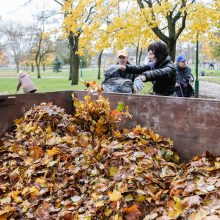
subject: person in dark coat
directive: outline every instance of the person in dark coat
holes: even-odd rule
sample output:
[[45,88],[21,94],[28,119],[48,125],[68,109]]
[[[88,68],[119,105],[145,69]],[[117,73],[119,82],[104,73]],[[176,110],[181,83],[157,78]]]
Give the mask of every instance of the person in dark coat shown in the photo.
[[124,68],[124,69],[127,73],[131,72],[137,74],[142,74],[134,79],[134,90],[136,91],[140,91],[143,87],[143,82],[151,81],[153,84],[153,92],[158,95],[168,96],[173,95],[175,90],[176,76],[176,70],[175,66],[170,57],[169,54],[167,46],[164,43],[160,42],[154,42],[149,45],[148,50],[148,63],[144,65],[139,66],[135,66],[127,64]]
[[104,92],[109,92],[128,93],[132,93],[133,91],[133,83],[135,79],[135,77],[141,74],[135,74],[131,71],[128,72],[123,70],[126,65],[131,65],[128,60],[128,55],[126,51],[122,50],[117,52],[117,60],[118,58],[117,64],[112,65],[107,68],[104,72],[104,80],[102,83],[102,88]]
[[128,55],[126,51],[125,50],[121,50],[117,52],[117,64],[114,64],[108,67],[104,72],[104,82],[103,80],[102,84],[106,83],[108,79],[113,78],[115,78],[120,77],[126,79],[130,79],[133,83],[135,78],[136,77],[140,74],[133,74],[132,71],[126,72],[128,71],[121,70],[121,66],[131,65],[129,61],[128,60]]
[[191,70],[186,64],[186,60],[185,56],[181,55],[180,55],[176,57],[176,61],[177,77],[176,85],[175,90],[177,96],[180,97],[189,97],[193,95],[194,94],[194,90],[191,85],[191,84],[194,80],[194,78],[191,72]]

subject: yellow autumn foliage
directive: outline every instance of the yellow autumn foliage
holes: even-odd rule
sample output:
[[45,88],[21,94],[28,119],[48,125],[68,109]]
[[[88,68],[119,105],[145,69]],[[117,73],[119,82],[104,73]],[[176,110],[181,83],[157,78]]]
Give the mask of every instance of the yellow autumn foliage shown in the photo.
[[145,1],[139,1],[143,3],[144,7],[140,9],[137,0],[122,1],[122,0],[70,0],[64,1],[64,5],[62,9],[66,16],[64,17],[63,26],[64,33],[67,38],[71,32],[78,41],[78,54],[82,56],[85,50],[92,54],[94,54],[107,48],[121,49],[127,46],[139,44],[139,48],[146,48],[152,40],[159,39],[152,30],[158,28],[160,32],[164,34],[165,38],[169,36],[168,24],[176,16],[181,18],[176,21],[175,32],[176,34],[178,32],[182,25],[181,17],[187,14],[187,16],[184,29],[179,38],[182,41],[195,41],[198,33],[200,37],[200,41],[219,41],[219,39],[214,33],[219,25],[220,15],[219,11],[220,5],[219,1],[214,1],[210,3],[203,1],[196,2],[175,0],[177,1],[165,0],[161,0],[152,2],[152,7],[148,7]]

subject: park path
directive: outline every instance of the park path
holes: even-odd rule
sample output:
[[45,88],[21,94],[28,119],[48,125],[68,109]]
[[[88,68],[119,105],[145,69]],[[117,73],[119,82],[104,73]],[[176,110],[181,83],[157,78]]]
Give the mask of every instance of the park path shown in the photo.
[[220,99],[220,84],[215,83],[206,81],[199,81],[199,96],[203,97],[208,98]]

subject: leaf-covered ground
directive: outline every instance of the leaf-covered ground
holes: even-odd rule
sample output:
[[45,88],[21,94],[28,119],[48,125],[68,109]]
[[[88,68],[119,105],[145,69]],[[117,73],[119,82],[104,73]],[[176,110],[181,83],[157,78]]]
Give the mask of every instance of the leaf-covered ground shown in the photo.
[[178,219],[201,220],[220,220],[220,157],[215,157],[209,154],[194,157],[189,164],[180,164],[178,155],[176,154],[171,140],[160,136],[149,129],[138,126],[131,130],[122,127],[118,125],[125,117],[131,117],[123,103],[119,104],[117,109],[111,110],[108,101],[101,96],[95,101],[88,95],[83,102],[73,98],[76,111],[74,116],[65,114],[64,110],[49,103],[44,103],[31,109],[21,118],[15,121],[16,129],[10,133],[6,133],[0,140],[0,220],[9,219],[32,219],[47,220],[52,219],[75,220],[79,219],[96,220],[108,219],[113,220],[147,220],[154,219],[161,220]]

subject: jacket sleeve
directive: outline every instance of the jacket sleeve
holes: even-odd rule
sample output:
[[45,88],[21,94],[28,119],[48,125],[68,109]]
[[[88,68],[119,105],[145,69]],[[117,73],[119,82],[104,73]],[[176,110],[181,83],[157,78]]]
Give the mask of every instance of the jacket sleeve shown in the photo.
[[103,84],[109,79],[114,77],[118,77],[120,76],[119,65],[111,65],[111,66],[107,68],[104,72],[104,76],[105,78],[103,82],[101,83]]
[[126,73],[131,73],[136,75],[137,73],[137,75],[149,70],[151,70],[151,66],[149,65],[143,65],[139,66],[131,65],[126,65]]
[[194,77],[192,73],[190,68],[188,66],[187,69],[188,77],[189,83],[195,82],[194,81]]
[[176,70],[174,66],[170,67],[172,66],[167,66],[165,67],[160,69],[156,69],[145,72],[142,74],[146,77],[146,81],[154,81],[170,79],[174,77],[176,77]]

